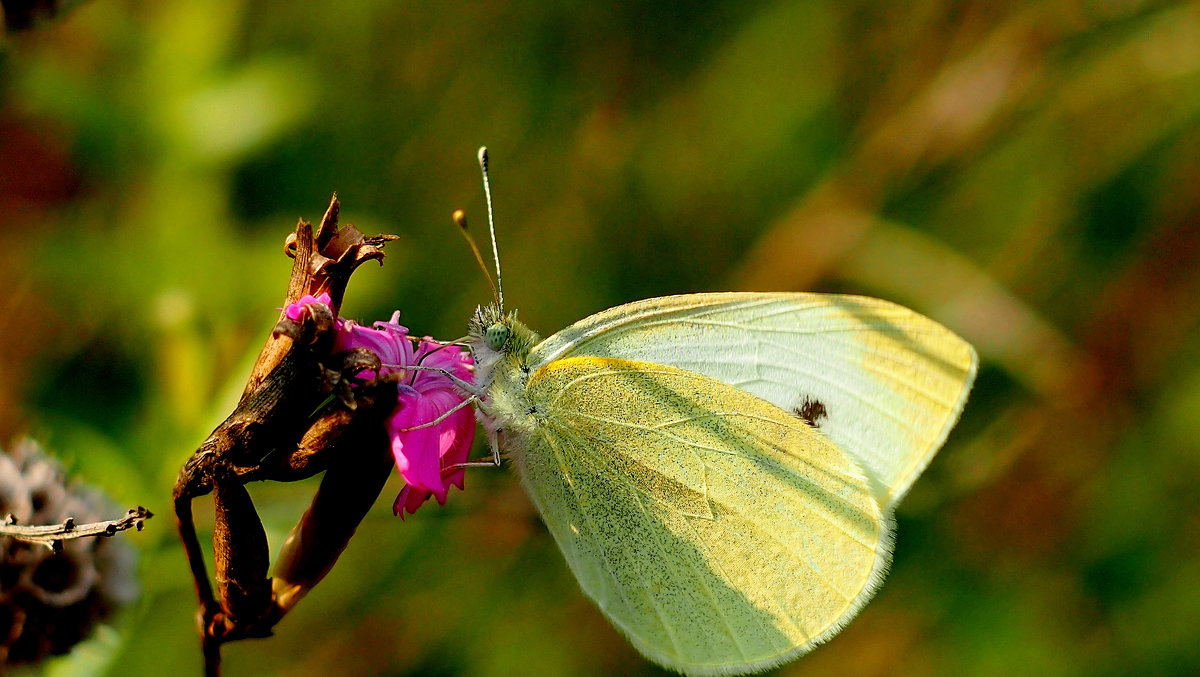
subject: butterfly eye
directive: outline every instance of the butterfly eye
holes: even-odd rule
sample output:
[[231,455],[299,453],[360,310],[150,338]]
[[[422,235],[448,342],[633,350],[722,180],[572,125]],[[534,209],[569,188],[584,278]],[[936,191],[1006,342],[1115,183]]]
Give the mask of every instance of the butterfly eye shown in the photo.
[[508,326],[502,323],[498,323],[492,325],[487,328],[485,336],[488,346],[493,350],[498,351],[502,349],[507,341],[510,332]]

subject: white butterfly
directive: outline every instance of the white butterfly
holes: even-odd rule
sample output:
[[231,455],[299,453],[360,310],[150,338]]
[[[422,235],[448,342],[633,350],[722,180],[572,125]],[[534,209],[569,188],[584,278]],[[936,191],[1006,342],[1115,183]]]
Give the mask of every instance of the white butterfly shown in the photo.
[[496,460],[506,453],[581,585],[608,618],[651,660],[690,675],[737,674],[762,670],[795,658],[837,633],[875,593],[889,562],[893,535],[892,509],[937,452],[960,415],[976,372],[977,358],[970,345],[942,326],[901,306],[867,297],[797,293],[709,293],[658,298],[622,305],[584,319],[542,341],[504,308],[500,290],[495,303],[476,311],[467,341],[476,361],[478,415],[488,430]]

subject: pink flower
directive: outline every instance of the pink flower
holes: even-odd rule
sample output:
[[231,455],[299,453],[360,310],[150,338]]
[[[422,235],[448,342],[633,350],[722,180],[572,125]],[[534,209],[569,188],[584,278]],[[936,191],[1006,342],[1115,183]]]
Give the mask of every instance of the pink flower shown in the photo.
[[[363,347],[377,354],[383,365],[378,376],[399,373],[397,405],[387,423],[395,464],[406,483],[393,505],[394,512],[403,518],[405,512],[412,514],[433,495],[443,505],[451,485],[464,489],[465,469],[452,467],[467,460],[474,439],[475,421],[472,406],[463,406],[435,425],[412,429],[435,420],[461,404],[466,397],[461,388],[443,373],[407,368],[416,365],[442,369],[467,382],[473,381],[473,365],[469,352],[457,346],[445,346],[424,338],[416,346],[408,337],[408,329],[398,324],[398,310],[388,322],[376,322],[372,329],[339,318],[335,350],[342,351]],[[329,295],[323,294],[317,297],[307,296],[284,310],[288,317],[298,320],[304,306],[310,303],[329,303]]]

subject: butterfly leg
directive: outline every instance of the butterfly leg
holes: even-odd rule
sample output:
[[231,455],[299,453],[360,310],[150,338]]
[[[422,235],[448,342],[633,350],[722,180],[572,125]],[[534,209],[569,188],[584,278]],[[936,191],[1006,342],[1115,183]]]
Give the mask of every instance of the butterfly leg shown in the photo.
[[494,431],[488,430],[488,442],[492,457],[488,460],[467,461],[462,463],[454,464],[449,468],[453,469],[475,467],[501,467],[501,455],[498,440],[498,431]]
[[404,369],[420,371],[428,371],[438,373],[449,379],[457,386],[470,395],[479,398],[484,394],[482,389],[477,385],[462,379],[450,371],[443,368],[418,365],[403,366],[401,365],[388,365],[386,364],[382,366],[400,369]]
[[433,337],[421,337],[407,336],[408,341],[418,344],[423,343],[430,343],[445,347],[456,346],[454,347],[469,348],[470,346],[469,342],[470,337],[466,336],[453,340],[447,341],[431,338]]
[[399,429],[398,432],[407,432],[432,427],[438,425],[450,416],[465,407],[478,402],[478,398],[472,395],[434,419],[425,423],[407,428]]
[[499,467],[501,464],[501,453],[498,438],[499,430],[488,430],[488,441],[489,447],[492,453],[492,461],[493,465]]

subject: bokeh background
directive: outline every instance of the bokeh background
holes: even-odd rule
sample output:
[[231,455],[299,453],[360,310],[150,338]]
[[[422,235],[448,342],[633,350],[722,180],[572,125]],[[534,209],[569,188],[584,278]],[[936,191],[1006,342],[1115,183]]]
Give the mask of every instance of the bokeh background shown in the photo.
[[[90,0],[31,31],[9,34],[0,61],[0,441],[30,433],[123,505],[145,504],[161,515],[130,540],[141,549],[142,601],[79,653],[50,667],[53,674],[132,675],[200,674],[193,592],[170,516],[169,490],[180,464],[230,409],[282,301],[290,263],[280,246],[299,216],[317,220],[336,189],[346,220],[369,232],[397,233],[385,266],[356,273],[344,309],[346,316],[381,320],[400,307],[413,331],[454,339],[488,290],[448,217],[461,206],[481,225],[484,211],[474,149],[490,146],[507,296],[530,325],[549,333],[591,312],[651,295],[725,289],[849,291],[891,298],[938,319],[978,346],[983,368],[960,426],[902,506],[893,571],[875,601],[834,641],[777,673],[789,675],[1179,675],[1200,673],[1200,70],[1200,4],[1109,0],[1055,0],[1037,3],[832,1],[599,3],[251,2],[244,0]],[[227,675],[657,675],[584,599],[512,475],[471,471],[465,491],[402,522],[391,515],[394,479],[330,576],[279,627],[276,637],[226,648]],[[274,551],[316,488],[310,483],[253,487]],[[211,528],[211,502],[199,502],[202,529]]]

